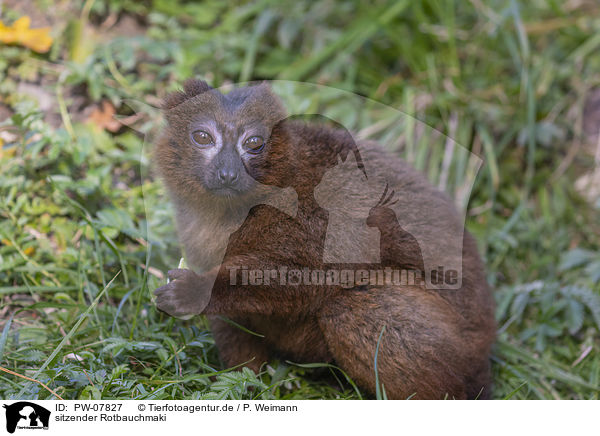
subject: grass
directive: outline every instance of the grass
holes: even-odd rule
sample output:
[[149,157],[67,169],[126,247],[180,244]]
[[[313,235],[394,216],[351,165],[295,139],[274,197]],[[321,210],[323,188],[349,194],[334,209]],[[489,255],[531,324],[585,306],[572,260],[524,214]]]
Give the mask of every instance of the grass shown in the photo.
[[[575,188],[578,178],[593,171],[595,147],[585,129],[585,97],[600,86],[600,7],[593,1],[572,9],[571,2],[541,1],[458,2],[426,0],[415,2],[301,1],[285,6],[271,0],[231,5],[222,2],[148,2],[88,0],[83,8],[76,2],[62,2],[61,11],[40,0],[2,8],[2,22],[10,22],[26,13],[47,16],[55,39],[49,54],[36,54],[23,47],[0,45],[0,105],[9,115],[0,127],[0,368],[0,398],[54,398],[89,399],[135,398],[140,399],[253,398],[271,399],[356,398],[362,397],[342,371],[328,365],[274,362],[260,374],[221,365],[205,320],[179,321],[156,312],[149,293],[164,282],[163,272],[177,264],[180,254],[160,184],[151,177],[143,144],[156,133],[159,120],[155,107],[160,98],[191,75],[203,78],[216,86],[247,80],[278,79],[277,89],[291,107],[330,115],[361,134],[388,143],[400,133],[404,141],[393,146],[464,206],[468,228],[477,238],[497,300],[498,340],[493,352],[494,398],[598,399],[600,384],[600,201]],[[100,105],[105,100],[127,127],[110,125],[112,114]],[[486,161],[477,176],[472,153]],[[293,80],[329,86],[316,94],[311,86]]]

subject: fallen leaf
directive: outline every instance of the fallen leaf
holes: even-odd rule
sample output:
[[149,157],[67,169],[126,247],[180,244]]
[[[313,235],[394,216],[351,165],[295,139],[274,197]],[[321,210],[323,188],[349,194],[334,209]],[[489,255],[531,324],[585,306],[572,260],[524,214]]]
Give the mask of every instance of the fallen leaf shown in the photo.
[[115,112],[116,112],[114,106],[110,102],[106,100],[102,102],[102,108],[95,108],[89,117],[87,121],[92,123],[102,129],[105,129],[112,132],[116,132],[121,126],[120,122],[114,118]]
[[0,20],[0,42],[7,44],[16,44],[24,46],[34,51],[41,53],[47,52],[51,47],[53,40],[49,33],[51,28],[47,27],[34,29],[29,28],[31,21],[28,16],[23,16],[15,21],[11,26],[6,26]]

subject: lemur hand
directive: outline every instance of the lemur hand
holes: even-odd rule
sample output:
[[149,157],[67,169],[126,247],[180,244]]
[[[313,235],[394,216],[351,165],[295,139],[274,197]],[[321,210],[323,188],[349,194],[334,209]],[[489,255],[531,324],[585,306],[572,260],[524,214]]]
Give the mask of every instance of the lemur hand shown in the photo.
[[211,292],[214,284],[214,278],[207,275],[199,275],[188,269],[176,269],[168,271],[168,276],[171,281],[165,285],[157,289],[154,293],[156,297],[156,305],[158,309],[172,316],[184,318],[199,314],[201,314],[210,301]]

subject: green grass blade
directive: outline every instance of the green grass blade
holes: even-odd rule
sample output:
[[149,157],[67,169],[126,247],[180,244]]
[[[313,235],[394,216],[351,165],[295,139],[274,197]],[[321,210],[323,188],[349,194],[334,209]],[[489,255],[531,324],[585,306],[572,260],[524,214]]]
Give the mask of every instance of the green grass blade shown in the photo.
[[[62,349],[76,332],[79,327],[95,307],[119,275],[120,270],[110,281],[96,297],[89,307],[86,310],[79,318],[78,320],[42,365],[31,378],[37,379],[45,368],[51,363]],[[31,382],[23,386],[18,396],[22,397],[25,392],[30,388]]]

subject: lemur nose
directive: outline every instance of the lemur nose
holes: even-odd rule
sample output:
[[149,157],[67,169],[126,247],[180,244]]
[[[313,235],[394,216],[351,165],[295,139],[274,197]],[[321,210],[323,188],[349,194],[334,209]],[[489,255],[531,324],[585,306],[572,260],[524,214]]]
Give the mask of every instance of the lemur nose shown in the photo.
[[235,183],[238,179],[238,172],[234,170],[230,169],[221,169],[218,173],[218,177],[221,182],[225,185],[231,185]]

